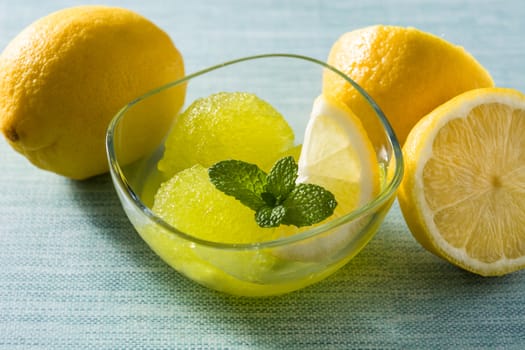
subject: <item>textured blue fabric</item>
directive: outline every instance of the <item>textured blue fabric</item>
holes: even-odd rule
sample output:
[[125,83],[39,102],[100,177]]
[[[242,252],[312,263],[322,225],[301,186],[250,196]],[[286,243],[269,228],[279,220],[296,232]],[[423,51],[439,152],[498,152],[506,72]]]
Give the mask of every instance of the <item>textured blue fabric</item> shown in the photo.
[[[227,296],[204,288],[182,277],[157,258],[135,233],[123,212],[107,175],[83,182],[71,181],[34,168],[2,139],[0,143],[0,349],[292,349],[341,349],[346,348],[385,349],[525,349],[525,271],[498,278],[482,278],[458,269],[426,252],[410,235],[396,202],[375,238],[353,261],[327,280],[298,292],[276,298],[250,299]],[[124,6],[142,13],[167,31],[184,55],[188,72],[236,57],[265,52],[292,52],[325,59],[331,45],[342,33],[363,26],[379,23],[413,26],[436,34],[465,47],[492,73],[497,85],[525,90],[525,5],[519,0],[502,2],[470,0],[422,1],[259,1],[107,1],[106,4]],[[5,47],[10,39],[32,21],[52,11],[71,5],[98,1],[15,1],[0,0],[0,48]]]

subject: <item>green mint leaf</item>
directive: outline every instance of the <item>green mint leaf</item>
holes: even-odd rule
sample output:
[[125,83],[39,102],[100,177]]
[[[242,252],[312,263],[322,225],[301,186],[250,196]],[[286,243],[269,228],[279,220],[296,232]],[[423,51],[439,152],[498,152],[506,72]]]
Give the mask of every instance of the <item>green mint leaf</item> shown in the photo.
[[296,186],[282,204],[286,210],[286,214],[282,221],[283,224],[292,225],[299,227],[312,225],[319,222],[332,215],[337,203],[332,193],[317,185],[301,183]]
[[208,169],[209,178],[216,188],[228,195],[232,196],[251,209],[256,211],[267,205],[261,195],[265,191],[267,174],[256,165],[236,160],[227,160],[216,163]]
[[209,178],[216,188],[226,194],[234,197],[248,207],[255,211],[255,219],[260,227],[276,227],[281,224],[292,225],[299,227],[312,225],[319,222],[332,215],[337,204],[333,194],[318,185],[301,183],[296,185],[298,167],[292,157],[286,157],[279,160],[272,168],[268,175],[254,164],[236,160],[229,160],[218,162],[208,169]]
[[277,200],[275,196],[271,193],[267,192],[263,192],[261,195],[261,197],[265,202],[268,206],[273,207],[277,205]]
[[286,211],[284,207],[280,205],[273,207],[266,206],[261,208],[256,212],[255,217],[256,221],[260,227],[266,228],[277,227],[280,225],[284,217],[285,217]]
[[295,187],[295,183],[297,178],[298,167],[294,160],[290,155],[277,161],[268,174],[267,180],[266,191],[270,193],[275,197],[277,204],[280,204],[289,194]]

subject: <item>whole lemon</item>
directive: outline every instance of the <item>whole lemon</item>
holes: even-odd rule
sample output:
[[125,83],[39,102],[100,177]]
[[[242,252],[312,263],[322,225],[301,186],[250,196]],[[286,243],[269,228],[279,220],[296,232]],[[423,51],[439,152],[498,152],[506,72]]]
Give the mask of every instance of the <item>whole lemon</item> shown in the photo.
[[[480,63],[463,48],[431,34],[412,28],[394,26],[374,25],[343,34],[333,45],[328,56],[328,63],[343,72],[359,84],[376,102],[389,120],[401,144],[403,144],[408,134],[417,121],[441,104],[465,91],[483,87],[492,87],[494,83],[490,75]],[[334,74],[324,74],[323,92],[344,102],[367,123],[375,123],[371,120],[376,118],[368,104],[352,86]],[[378,135],[369,135],[372,139]]]
[[[39,167],[75,179],[83,179],[106,172],[108,168],[105,152],[105,132],[111,118],[128,102],[154,88],[180,78],[185,74],[182,56],[166,33],[143,16],[123,8],[100,6],[80,6],[61,10],[40,19],[30,25],[11,41],[0,56],[0,128],[11,146]],[[185,86],[181,86],[155,98],[155,109],[142,108],[134,117],[125,131],[132,146],[122,150],[124,159],[131,161],[150,150],[163,138],[177,112],[184,102]]]

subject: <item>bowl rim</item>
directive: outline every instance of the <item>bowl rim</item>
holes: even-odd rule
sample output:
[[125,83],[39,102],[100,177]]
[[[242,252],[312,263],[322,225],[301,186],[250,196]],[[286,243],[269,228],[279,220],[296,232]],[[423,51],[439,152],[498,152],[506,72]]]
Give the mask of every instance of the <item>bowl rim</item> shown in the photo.
[[[267,53],[242,57],[208,67],[187,75],[182,78],[157,87],[136,98],[121,108],[111,120],[106,131],[106,154],[109,164],[109,170],[115,186],[120,188],[128,201],[132,203],[148,219],[169,233],[196,244],[213,248],[227,250],[249,250],[279,247],[306,240],[373,212],[388,201],[395,193],[402,179],[404,171],[404,165],[401,147],[390,123],[378,105],[364,89],[349,77],[334,67],[318,59],[302,55],[290,53]],[[293,235],[261,242],[239,243],[228,243],[205,240],[191,235],[177,229],[155,214],[140,198],[129,183],[122,169],[117,160],[114,144],[114,131],[120,121],[131,107],[143,100],[164,90],[188,81],[203,74],[238,63],[265,58],[280,58],[297,59],[313,63],[331,71],[340,76],[353,86],[367,101],[373,109],[386,132],[392,147],[392,155],[395,160],[395,168],[393,176],[389,177],[389,181],[379,194],[366,204],[340,217],[330,220],[323,224]]]

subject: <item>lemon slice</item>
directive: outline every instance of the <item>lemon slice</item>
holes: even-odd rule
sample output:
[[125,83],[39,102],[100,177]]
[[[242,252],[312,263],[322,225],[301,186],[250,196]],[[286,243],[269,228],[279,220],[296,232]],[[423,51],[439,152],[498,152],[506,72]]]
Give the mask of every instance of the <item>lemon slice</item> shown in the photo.
[[[298,182],[313,183],[321,186],[333,193],[338,204],[333,215],[322,223],[329,221],[346,214],[367,203],[375,197],[379,191],[379,169],[376,154],[366,131],[359,120],[347,106],[320,95],[314,102],[309,122],[306,128],[303,145],[299,159]],[[321,260],[332,254],[338,249],[342,249],[345,245],[363,226],[363,222],[355,222],[329,231],[299,244],[280,249],[279,255],[294,260],[309,261]]]
[[339,204],[338,211],[346,213],[370,201],[377,192],[379,177],[376,154],[365,130],[360,121],[348,107],[335,101],[329,100],[322,94],[314,101],[310,120],[305,132],[304,142],[299,159],[298,182],[307,182],[321,184],[334,193]]
[[439,107],[421,120],[411,132],[403,149],[406,162],[405,175],[398,195],[401,208],[408,225],[415,238],[428,250],[462,268],[484,276],[505,274],[523,268],[525,261],[525,96],[515,90],[498,88],[486,88],[464,93]]

